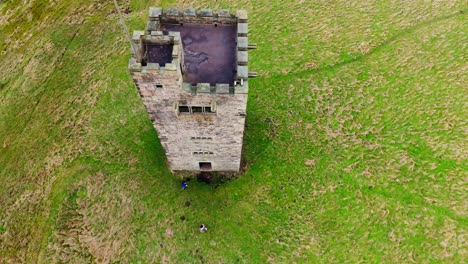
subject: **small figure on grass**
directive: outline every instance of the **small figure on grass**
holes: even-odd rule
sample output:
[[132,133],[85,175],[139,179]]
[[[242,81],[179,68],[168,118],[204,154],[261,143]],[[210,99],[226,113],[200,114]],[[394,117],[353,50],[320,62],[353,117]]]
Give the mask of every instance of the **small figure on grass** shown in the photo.
[[199,228],[200,232],[202,232],[202,233],[207,231],[207,227],[203,224],[201,224]]
[[188,188],[188,185],[186,180],[182,181],[181,185],[182,189],[184,189]]

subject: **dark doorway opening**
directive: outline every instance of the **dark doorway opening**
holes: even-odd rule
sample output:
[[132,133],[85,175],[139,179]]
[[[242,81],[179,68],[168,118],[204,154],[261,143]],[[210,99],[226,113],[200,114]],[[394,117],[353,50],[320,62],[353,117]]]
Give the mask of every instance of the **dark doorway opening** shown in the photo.
[[212,166],[211,162],[199,162],[200,170],[201,171],[210,171],[212,170]]

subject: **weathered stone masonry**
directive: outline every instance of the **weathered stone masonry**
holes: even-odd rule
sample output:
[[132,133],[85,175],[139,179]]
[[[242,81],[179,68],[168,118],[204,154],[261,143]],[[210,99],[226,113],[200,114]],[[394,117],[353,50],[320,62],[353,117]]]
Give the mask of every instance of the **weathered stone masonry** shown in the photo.
[[205,170],[238,172],[240,167],[248,90],[248,78],[257,74],[248,72],[248,49],[255,46],[248,44],[248,20],[246,11],[238,10],[234,16],[227,10],[220,10],[217,14],[210,9],[197,10],[193,9],[178,10],[173,8],[165,10],[150,7],[149,20],[146,31],[134,31],[133,38],[135,49],[129,62],[129,70],[164,148],[170,168],[174,171],[196,171]]

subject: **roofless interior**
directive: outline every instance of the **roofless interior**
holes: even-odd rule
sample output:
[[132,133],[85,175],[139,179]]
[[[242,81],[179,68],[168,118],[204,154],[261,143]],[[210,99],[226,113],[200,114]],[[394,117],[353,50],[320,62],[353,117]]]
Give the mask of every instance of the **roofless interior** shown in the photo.
[[143,48],[146,52],[145,57],[146,60],[151,63],[157,63],[161,66],[163,67],[166,63],[171,63],[172,61],[172,56],[173,44],[155,44],[157,43],[151,44],[147,43]]
[[180,32],[184,51],[184,58],[185,70],[183,76],[184,82],[193,84],[202,83],[209,83],[213,86],[217,84],[228,84],[232,85],[236,77],[236,71],[237,67],[236,62],[236,44],[237,24],[191,24],[181,23],[177,24],[162,22],[160,30]]

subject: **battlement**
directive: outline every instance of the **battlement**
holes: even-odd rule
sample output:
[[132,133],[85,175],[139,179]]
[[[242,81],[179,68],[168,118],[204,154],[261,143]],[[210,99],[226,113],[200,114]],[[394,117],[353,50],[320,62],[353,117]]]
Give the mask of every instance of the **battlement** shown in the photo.
[[151,21],[163,21],[167,23],[182,23],[205,24],[219,23],[222,24],[236,24],[240,22],[247,23],[248,19],[247,16],[247,12],[243,10],[238,10],[235,14],[231,14],[230,10],[224,9],[215,12],[211,9],[200,9],[198,12],[197,9],[191,8],[180,9],[176,8],[167,8],[165,11],[161,8],[152,7],[149,12],[149,16]]
[[240,170],[248,96],[248,78],[257,74],[248,72],[248,50],[255,47],[248,44],[248,20],[246,11],[239,10],[233,15],[227,9],[215,12],[210,9],[197,10],[190,8],[181,10],[174,8],[165,9],[152,7],[149,12],[149,20],[144,31],[134,31],[132,43],[132,57],[129,62],[129,70],[166,154],[168,164],[172,171],[188,171],[192,172],[209,171],[236,173]]
[[154,64],[159,64],[159,70],[163,72],[167,70],[180,71],[183,80],[181,89],[192,94],[203,93],[215,93],[244,94],[248,93],[248,77],[255,77],[256,73],[248,73],[248,50],[256,47],[248,44],[248,19],[246,10],[237,10],[234,15],[228,10],[220,10],[216,12],[210,9],[199,9],[188,8],[181,10],[174,8],[166,9],[151,7],[149,11],[149,20],[145,31],[135,31],[133,37],[135,52],[129,62],[129,69],[134,72],[151,70],[155,70]]
[[151,34],[147,34],[143,31],[134,31],[132,39],[137,54],[132,53],[132,57],[129,61],[129,70],[132,72],[144,72],[157,70],[162,73],[166,71],[176,71],[181,72],[181,65],[183,65],[183,50],[180,39],[180,32],[170,32],[166,34],[161,31],[152,31]]

